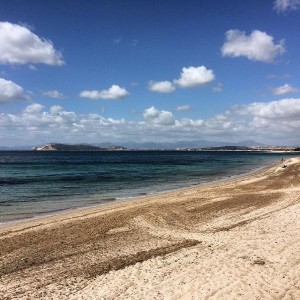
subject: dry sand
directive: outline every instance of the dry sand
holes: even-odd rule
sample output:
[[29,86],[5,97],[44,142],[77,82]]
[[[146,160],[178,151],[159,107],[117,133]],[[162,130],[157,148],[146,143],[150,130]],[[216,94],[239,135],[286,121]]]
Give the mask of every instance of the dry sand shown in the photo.
[[288,166],[284,169],[281,163],[267,168],[256,173],[224,182],[161,194],[134,201],[81,210],[0,228],[0,299],[300,299],[300,158],[294,158],[284,162]]

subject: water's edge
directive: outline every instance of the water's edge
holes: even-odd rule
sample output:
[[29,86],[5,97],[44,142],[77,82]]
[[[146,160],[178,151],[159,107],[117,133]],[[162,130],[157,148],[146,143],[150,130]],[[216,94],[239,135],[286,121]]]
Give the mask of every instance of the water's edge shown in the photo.
[[[24,223],[39,220],[62,215],[67,213],[80,212],[89,209],[106,206],[114,204],[123,203],[129,201],[135,201],[142,200],[150,196],[152,197],[157,195],[161,195],[175,192],[179,192],[198,188],[203,186],[229,182],[242,178],[256,174],[262,172],[267,169],[271,168],[281,163],[279,159],[275,159],[271,162],[265,162],[265,164],[258,166],[253,166],[253,168],[244,173],[236,175],[227,175],[222,178],[201,183],[197,184],[193,184],[182,187],[170,189],[166,189],[142,194],[144,195],[139,195],[109,199],[99,199],[102,203],[97,203],[75,207],[68,208],[64,209],[59,209],[51,212],[39,213],[31,217],[22,218],[18,218],[11,220],[0,222],[0,228],[7,227],[12,225]],[[288,159],[288,157],[285,158]]]

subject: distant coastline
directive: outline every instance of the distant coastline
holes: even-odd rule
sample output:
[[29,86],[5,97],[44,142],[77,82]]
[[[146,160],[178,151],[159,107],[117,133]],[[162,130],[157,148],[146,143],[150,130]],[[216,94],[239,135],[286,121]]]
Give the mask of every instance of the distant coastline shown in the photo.
[[250,146],[252,147],[244,146],[234,146],[230,145],[226,146],[210,147],[197,147],[189,148],[191,147],[183,148],[185,147],[179,148],[168,149],[162,148],[128,148],[121,146],[117,146],[101,147],[93,145],[87,144],[70,144],[54,143],[50,143],[42,146],[36,146],[31,149],[34,151],[133,151],[137,150],[152,151],[256,151],[279,152],[289,152],[300,151],[300,148],[296,147],[276,146]]
[[119,151],[126,150],[126,148],[124,147],[119,146],[103,147],[98,147],[93,145],[85,144],[67,144],[55,143],[51,143],[38,147],[33,147],[32,150],[35,151]]

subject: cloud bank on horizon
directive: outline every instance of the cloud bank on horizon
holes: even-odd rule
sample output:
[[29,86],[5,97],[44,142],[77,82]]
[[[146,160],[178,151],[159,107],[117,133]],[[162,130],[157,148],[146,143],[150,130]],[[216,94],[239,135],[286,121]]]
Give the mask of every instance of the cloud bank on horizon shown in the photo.
[[[233,27],[225,28],[213,37],[209,36],[198,45],[197,53],[193,47],[189,48],[188,42],[193,43],[195,38],[188,40],[182,52],[186,55],[183,59],[176,48],[170,55],[167,51],[162,60],[158,60],[155,48],[140,50],[146,39],[133,37],[127,38],[119,36],[111,39],[111,46],[96,44],[102,52],[92,52],[87,44],[79,45],[80,41],[70,40],[70,46],[62,43],[69,37],[58,38],[60,46],[35,31],[39,30],[25,24],[4,20],[0,24],[0,94],[0,118],[0,145],[32,145],[46,143],[50,141],[75,143],[86,143],[138,141],[142,142],[155,141],[198,140],[202,139],[235,142],[251,139],[270,144],[282,144],[299,145],[300,119],[299,77],[294,68],[300,56],[288,56],[294,45],[290,35],[295,31],[295,27],[286,33],[288,38],[282,34],[283,30],[258,28],[250,31],[244,30],[240,19],[240,29]],[[289,14],[296,14],[300,9],[300,0],[275,0],[266,11],[275,18],[287,23]],[[252,90],[252,99],[244,95],[243,88]],[[172,59],[166,60],[169,55],[175,56],[172,66],[166,67]],[[152,54],[157,63],[146,63]],[[87,56],[76,53],[76,46],[80,48]],[[162,54],[166,44],[162,43],[158,45]],[[260,84],[261,78],[265,78],[265,85]],[[91,45],[98,37],[92,36]],[[86,62],[87,58],[91,58],[91,65]],[[283,77],[284,72],[294,73]],[[136,63],[143,60],[144,64]]]
[[[260,137],[272,136],[279,140],[284,140],[286,136],[292,135],[296,132],[300,132],[300,98],[287,98],[282,100],[267,102],[256,102],[245,105],[234,105],[223,114],[216,115],[207,119],[195,119],[185,118],[177,119],[171,111],[160,110],[153,106],[144,110],[142,120],[136,121],[121,119],[106,118],[97,113],[81,114],[64,110],[63,106],[55,105],[51,106],[48,111],[41,104],[35,103],[28,105],[20,114],[0,114],[0,136],[12,142],[16,139],[25,143],[28,137],[24,137],[24,129],[30,138],[41,143],[47,143],[55,138],[62,138],[64,142],[72,143],[89,142],[92,138],[101,141],[126,142],[129,132],[133,141],[148,142],[150,136],[152,141],[175,142],[180,136],[184,136],[191,140],[203,139],[208,136],[212,139],[217,139],[221,136],[230,137],[233,142]],[[296,144],[300,135],[295,135],[292,141]],[[179,109],[188,111],[189,107],[183,107]]]

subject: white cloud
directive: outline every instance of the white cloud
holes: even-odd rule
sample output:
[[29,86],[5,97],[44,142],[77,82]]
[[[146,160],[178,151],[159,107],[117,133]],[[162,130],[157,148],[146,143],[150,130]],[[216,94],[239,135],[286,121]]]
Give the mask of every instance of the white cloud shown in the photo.
[[234,129],[235,123],[229,120],[226,116],[222,115],[217,115],[212,118],[209,118],[209,119],[205,121],[205,126],[210,130],[220,131],[218,132],[226,131],[232,129]]
[[176,121],[176,125],[182,129],[187,130],[187,129],[189,130],[194,128],[194,129],[198,128],[203,127],[204,123],[204,120],[194,120],[186,118],[184,118],[179,121]]
[[148,85],[149,90],[154,91],[152,92],[167,93],[171,93],[175,91],[175,87],[172,82],[168,81],[160,81],[158,82],[154,81],[150,81]]
[[192,109],[193,108],[189,105],[181,105],[183,106],[178,106],[176,107],[176,111],[188,111]]
[[183,67],[182,70],[181,75],[179,79],[173,81],[178,86],[182,88],[188,88],[200,86],[204,85],[214,80],[215,76],[213,70],[209,70],[204,66],[201,66],[197,67],[187,67],[189,68]]
[[63,99],[64,97],[64,95],[60,92],[57,90],[48,90],[50,91],[43,92],[42,95],[48,97],[58,99]]
[[250,60],[259,61],[267,63],[273,62],[276,57],[281,54],[285,53],[284,43],[282,39],[278,44],[274,44],[273,37],[264,32],[256,30],[254,31],[248,36],[243,32],[239,30],[230,30],[226,32],[226,41],[221,48],[222,55],[232,57],[239,57],[243,56],[248,58]]
[[192,119],[188,118],[176,119],[170,111],[160,110],[154,107],[147,108],[141,115],[142,119],[138,120],[115,119],[111,117],[105,118],[99,114],[82,114],[70,111],[66,111],[60,106],[52,106],[48,111],[41,104],[33,103],[19,113],[15,114],[0,113],[0,135],[3,145],[24,144],[37,145],[52,141],[70,143],[94,143],[100,140],[106,142],[114,142],[121,144],[125,141],[163,141],[175,142],[179,140],[197,140],[201,139],[233,142],[248,139],[253,139],[266,144],[298,144],[300,135],[300,99],[289,98],[276,101],[266,102],[256,102],[245,105],[234,106],[225,112],[205,119]]
[[[271,140],[275,144],[299,144],[300,120],[300,105],[300,101],[299,99],[296,101],[284,101],[280,103],[269,103],[265,106],[261,107],[256,107],[260,110],[255,110],[255,106],[252,108],[254,117],[249,121],[248,125],[257,136],[261,136],[261,140],[265,142]],[[297,105],[295,111],[293,111],[293,105]]]
[[290,11],[299,10],[300,8],[300,0],[275,0],[273,5],[273,9],[278,13],[284,13]]
[[195,67],[191,66],[192,67],[183,67],[179,79],[172,80],[174,82],[168,81],[155,81],[151,80],[148,84],[148,89],[154,92],[165,93],[170,93],[175,91],[176,87],[183,88],[190,88],[202,86],[207,84],[215,79],[215,76],[213,70],[209,70],[204,66]]
[[152,106],[144,111],[143,115],[144,119],[152,123],[159,125],[173,125],[175,122],[175,120],[172,113],[167,111],[161,110],[161,111]]
[[290,93],[295,93],[300,91],[300,90],[296,88],[291,86],[288,84],[284,84],[284,85],[277,87],[272,90],[272,93],[275,95],[284,95]]
[[58,105],[53,105],[55,106],[50,107],[50,113],[54,115],[58,115],[59,113],[63,112],[63,107],[62,107]]
[[62,54],[54,48],[52,42],[43,38],[40,38],[26,27],[17,24],[13,24],[8,22],[0,22],[0,63],[5,64],[14,64],[41,63],[51,65],[63,65],[64,63],[62,58]]
[[11,81],[6,80],[2,78],[0,78],[0,104],[3,103],[14,102],[20,100],[28,100],[29,98],[25,93],[22,87]]
[[88,90],[82,91],[79,95],[80,97],[87,98],[95,100],[102,99],[108,99],[112,100],[119,99],[126,97],[130,94],[129,93],[125,88],[121,88],[120,86],[116,85],[112,85],[112,87],[107,90],[97,91],[99,90]]
[[44,107],[43,105],[36,103],[32,103],[34,104],[30,104],[29,107],[28,105],[24,111],[25,114],[33,114],[38,113],[42,111]]
[[233,108],[234,113],[241,115],[251,115],[257,117],[255,118],[260,118],[274,121],[283,120],[287,122],[293,122],[296,120],[300,120],[300,99],[288,98],[280,100],[276,101],[273,101],[265,103],[261,102],[255,102],[248,105],[238,105]]

